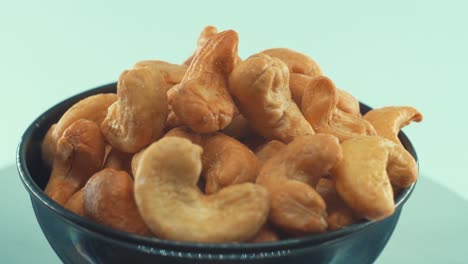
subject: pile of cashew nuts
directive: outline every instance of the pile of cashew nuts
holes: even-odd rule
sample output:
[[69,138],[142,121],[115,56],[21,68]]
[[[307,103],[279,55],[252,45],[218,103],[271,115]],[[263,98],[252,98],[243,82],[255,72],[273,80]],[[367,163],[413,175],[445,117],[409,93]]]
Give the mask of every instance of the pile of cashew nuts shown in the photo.
[[394,196],[417,180],[417,164],[398,139],[399,130],[413,121],[422,121],[422,114],[410,106],[392,106],[372,110],[364,115],[360,113],[359,102],[354,96],[336,87],[332,80],[324,76],[318,64],[308,56],[286,48],[267,49],[243,60],[238,55],[238,34],[232,30],[218,32],[217,28],[208,26],[201,32],[195,52],[182,65],[153,60],[139,62],[119,76],[116,93],[92,95],[76,103],[49,129],[42,143],[43,162],[51,167],[51,175],[44,192],[52,199],[69,210],[81,216],[122,231],[172,240],[214,243],[235,242],[267,242],[335,230],[365,220],[379,220],[391,215],[395,208]]

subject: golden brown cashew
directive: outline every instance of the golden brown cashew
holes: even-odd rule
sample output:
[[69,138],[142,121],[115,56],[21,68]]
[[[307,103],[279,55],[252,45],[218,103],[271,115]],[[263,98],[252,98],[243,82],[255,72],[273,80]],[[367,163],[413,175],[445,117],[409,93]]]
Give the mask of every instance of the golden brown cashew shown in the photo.
[[271,140],[257,149],[255,153],[258,159],[262,166],[268,159],[269,159],[281,152],[285,149],[287,145],[277,140]]
[[135,64],[133,68],[147,68],[154,72],[152,73],[157,74],[159,73],[162,77],[162,82],[157,85],[166,91],[166,92],[175,85],[179,84],[182,80],[187,70],[187,66],[185,65],[172,64],[164,61],[154,60],[147,60],[145,61],[141,61]]
[[302,111],[307,121],[311,124],[315,131],[322,133],[326,133],[334,135],[342,141],[358,136],[367,135],[376,135],[375,130],[369,122],[360,117],[351,115],[337,108],[338,98],[337,89],[331,80],[323,75],[315,78],[305,90],[302,103]]
[[329,171],[342,157],[341,148],[337,138],[331,135],[325,134],[318,134],[308,136],[298,137],[288,144],[284,150],[266,161],[260,171],[257,182],[266,188],[269,192],[270,204],[270,210],[269,221],[274,225],[289,233],[294,234],[316,233],[325,231],[327,227],[326,216],[326,206],[324,200],[313,188],[322,176],[326,175]]
[[221,133],[203,134],[198,134],[191,132],[186,128],[180,127],[167,132],[166,137],[175,136],[188,139],[203,148],[202,161],[203,165],[202,172],[206,182],[205,189],[205,194],[210,194],[215,193],[228,186],[248,182],[255,182],[258,173],[259,167],[258,159],[245,145],[234,139]]
[[422,121],[423,117],[421,113],[416,109],[412,107],[404,106],[393,106],[389,107],[385,107],[371,110],[365,114],[363,118],[371,123],[375,129],[378,135],[393,141],[398,144],[402,144],[398,138],[398,134],[400,129],[404,127],[413,121],[418,122]]
[[336,184],[336,188],[339,194],[347,204],[357,215],[371,220],[375,220],[384,218],[390,215],[394,212],[394,198],[391,184],[403,188],[408,186],[416,180],[417,176],[417,164],[413,158],[402,146],[391,141],[378,136],[362,136],[349,139],[341,144],[343,151],[343,160],[336,165],[331,174]]
[[285,64],[279,59],[270,57],[264,54],[257,54],[250,57],[236,66],[229,79],[229,88],[234,97],[237,99],[239,109],[243,115],[257,132],[268,139],[276,139],[286,142],[290,142],[294,137],[304,135],[313,134],[314,132],[311,126],[305,119],[297,106],[292,100],[288,85],[289,79],[289,73]]
[[[308,87],[315,77],[311,77],[306,75],[300,74],[290,73],[290,85],[291,95],[296,104],[301,108],[302,104],[302,100],[305,88]],[[338,88],[336,88],[338,98],[336,107],[342,111],[349,114],[359,117],[361,116],[360,111],[360,107],[359,102],[356,97],[345,91]]]
[[269,49],[260,52],[267,55],[271,57],[277,58],[284,62],[288,66],[289,72],[294,73],[301,74],[309,76],[314,77],[322,75],[322,72],[319,65],[311,58],[306,55],[290,49],[284,48],[275,48]]
[[142,235],[151,235],[150,231],[147,227],[140,215],[135,203],[133,181],[127,172],[110,169],[103,169],[92,176],[84,187],[83,198],[83,205],[85,216],[97,222],[119,230]]
[[197,55],[208,40],[210,38],[218,33],[218,29],[216,27],[212,26],[206,26],[201,32],[197,41],[197,45],[196,49],[192,55],[188,58],[186,60],[183,64],[189,66],[193,60],[196,55]]
[[111,149],[107,155],[105,161],[103,165],[103,168],[112,168],[112,169],[124,171],[132,175],[131,165],[131,161],[133,156],[133,154],[126,153],[119,151],[115,148],[111,148]]
[[124,71],[120,76],[117,87],[118,101],[109,107],[108,113],[101,125],[101,130],[110,144],[115,148],[123,152],[130,153],[134,153],[161,137],[167,117],[167,98],[166,91],[158,85],[162,82],[162,77],[160,73],[152,71],[144,67]]
[[76,121],[80,119],[87,119],[96,122],[99,126],[106,116],[108,107],[117,100],[117,95],[112,93],[108,94],[99,94],[87,97],[79,101],[65,112],[58,122],[58,123],[52,126],[47,133],[42,144],[42,158],[48,166],[51,166],[55,155],[57,142],[67,128]]
[[227,89],[227,80],[235,64],[237,56],[238,36],[236,32],[232,30],[228,30],[217,34],[208,40],[189,66],[187,72],[179,86],[172,102],[172,106],[173,110],[180,121],[196,132],[213,132],[222,129],[228,125],[231,121],[236,112],[236,108],[232,99]]
[[105,144],[99,128],[95,122],[83,119],[79,119],[66,129],[61,138],[58,140],[56,153],[52,168],[52,171],[48,183],[44,191],[47,196],[63,206],[73,194],[85,185],[86,182],[93,174],[99,170],[103,162],[105,151]]
[[349,208],[336,191],[335,183],[331,179],[321,178],[318,183],[316,187],[316,191],[320,194],[325,201],[327,208],[327,221],[329,230],[335,230],[352,224],[357,222],[358,220],[354,215],[352,210]]
[[81,189],[73,194],[68,200],[65,204],[64,207],[69,210],[78,215],[83,217],[85,216],[84,213],[83,198],[84,188],[81,188]]
[[260,186],[250,183],[246,183],[229,186],[212,195],[205,195],[198,189],[197,184],[202,167],[201,157],[202,148],[186,139],[177,137],[165,137],[151,145],[143,154],[139,163],[135,177],[135,197],[139,211],[150,229],[159,237],[172,240],[206,242],[226,242],[245,241],[253,237],[265,222],[268,214],[268,196],[266,190]]

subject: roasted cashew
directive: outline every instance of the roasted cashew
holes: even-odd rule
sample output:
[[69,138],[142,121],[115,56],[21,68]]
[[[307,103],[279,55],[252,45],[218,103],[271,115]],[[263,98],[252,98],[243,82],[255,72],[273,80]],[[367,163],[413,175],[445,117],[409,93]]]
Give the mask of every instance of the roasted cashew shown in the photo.
[[394,211],[394,198],[392,188],[392,184],[401,188],[407,187],[417,179],[417,165],[414,159],[402,146],[391,141],[378,136],[363,136],[350,139],[341,143],[343,151],[343,159],[336,165],[331,174],[336,184],[336,188],[340,196],[347,204],[358,216],[373,220],[381,219],[391,215]]
[[334,135],[342,141],[358,136],[367,135],[376,135],[375,130],[369,122],[360,117],[349,114],[337,108],[338,100],[338,95],[336,87],[330,79],[324,76],[320,76],[315,78],[305,89],[302,104],[302,111],[307,121],[311,124],[315,131],[322,133],[326,133]]
[[114,148],[112,148],[106,156],[103,166],[103,168],[111,168],[117,170],[124,171],[132,175],[131,162],[133,155],[134,154],[125,153],[118,150]]
[[83,119],[80,119],[69,126],[58,141],[56,153],[52,168],[52,171],[47,185],[44,191],[47,196],[63,206],[73,194],[85,185],[87,181],[93,174],[99,170],[103,162],[105,151],[105,143],[98,126],[95,122]]
[[147,227],[140,215],[135,202],[134,193],[133,181],[127,172],[110,169],[103,169],[92,176],[84,187],[83,198],[83,206],[85,216],[97,222],[119,230],[142,235],[151,235],[150,231]]
[[221,133],[203,134],[198,134],[191,132],[186,128],[180,127],[167,132],[166,137],[175,136],[188,139],[203,148],[202,161],[203,165],[202,174],[206,182],[205,189],[205,194],[210,194],[215,193],[228,186],[248,182],[255,182],[259,169],[259,165],[257,157],[245,145],[234,139]]
[[271,57],[277,58],[284,62],[288,66],[289,72],[293,73],[306,75],[312,77],[314,77],[322,75],[322,71],[321,71],[320,67],[313,59],[306,55],[290,49],[284,48],[275,48],[269,49],[260,52],[267,55]]
[[177,137],[165,137],[151,145],[145,150],[138,165],[135,177],[135,197],[138,208],[143,218],[153,233],[162,238],[183,241],[212,242],[226,242],[245,241],[253,237],[265,222],[268,214],[268,195],[265,189],[253,183],[246,183],[229,186],[212,195],[203,195],[197,186],[202,167],[201,155],[202,148],[186,139]]
[[326,178],[321,178],[318,183],[316,187],[316,191],[320,194],[325,201],[327,208],[327,221],[329,230],[334,230],[356,223],[358,219],[354,215],[353,211],[349,208],[336,191],[335,183],[331,180]]
[[123,152],[130,153],[134,153],[161,137],[167,117],[167,98],[166,91],[158,84],[162,83],[162,75],[158,72],[152,71],[146,67],[142,67],[124,71],[120,76],[117,87],[118,101],[109,107],[108,113],[101,125],[101,130],[110,144],[115,148]]
[[266,225],[263,225],[254,237],[247,242],[252,243],[257,243],[272,242],[280,240],[278,235],[273,228],[273,227],[268,224],[264,224]]
[[184,65],[185,65],[189,66],[193,60],[196,55],[197,55],[208,40],[208,39],[212,37],[218,33],[218,29],[216,27],[212,26],[206,26],[201,32],[197,41],[197,46],[194,52],[190,57],[185,60]]
[[238,34],[232,30],[227,30],[215,35],[207,41],[190,65],[185,76],[179,86],[172,102],[172,107],[177,117],[183,123],[196,132],[213,132],[222,129],[228,125],[231,121],[236,112],[236,107],[227,89],[227,80],[236,62],[237,58]]
[[285,149],[287,145],[277,140],[271,140],[257,149],[255,153],[259,161],[262,165],[269,159],[273,157],[275,155],[281,152]]
[[160,74],[162,77],[161,82],[157,85],[166,91],[166,92],[170,89],[175,85],[179,84],[182,80],[186,72],[188,67],[185,65],[172,64],[164,61],[154,60],[147,60],[145,61],[141,61],[135,64],[133,68],[147,68],[154,72],[152,74]]
[[229,79],[229,88],[234,97],[237,99],[239,109],[243,115],[249,122],[253,129],[261,135],[269,139],[276,139],[286,142],[290,142],[294,137],[304,135],[313,134],[314,132],[311,126],[305,119],[297,106],[292,100],[288,85],[289,81],[289,73],[285,64],[280,60],[261,53],[252,56],[237,65],[234,69]]
[[81,188],[81,189],[73,194],[68,200],[65,204],[64,207],[69,210],[78,215],[83,217],[85,216],[84,213],[83,198],[84,188]]
[[363,118],[371,123],[375,129],[378,135],[388,139],[398,144],[402,144],[398,138],[398,134],[400,129],[404,127],[413,121],[418,122],[422,121],[423,117],[421,113],[416,109],[412,107],[406,106],[390,106],[371,110],[364,115]]
[[326,206],[324,201],[320,195],[313,189],[321,177],[328,174],[330,169],[342,158],[341,148],[337,138],[331,135],[325,134],[318,134],[308,136],[298,137],[288,144],[284,150],[267,160],[261,169],[256,182],[262,185],[269,191],[270,205],[270,210],[269,221],[274,225],[291,234],[301,234],[322,232],[327,229],[326,214]]
[[60,119],[57,124],[52,125],[45,137],[42,144],[42,158],[47,165],[51,166],[56,152],[57,142],[67,128],[76,121],[80,119],[87,119],[96,122],[99,126],[106,116],[108,107],[117,100],[117,95],[111,93],[109,94],[99,94],[87,97],[79,101],[65,112]]

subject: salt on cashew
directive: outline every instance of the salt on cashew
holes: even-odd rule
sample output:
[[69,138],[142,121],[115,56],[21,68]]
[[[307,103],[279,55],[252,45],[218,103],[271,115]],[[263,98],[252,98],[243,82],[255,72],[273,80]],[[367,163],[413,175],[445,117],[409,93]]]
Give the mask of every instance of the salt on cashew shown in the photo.
[[125,153],[118,150],[114,148],[111,148],[109,152],[106,156],[103,166],[103,168],[111,168],[117,170],[124,171],[132,175],[131,162],[133,155],[134,154]]
[[406,106],[390,106],[371,110],[364,115],[363,118],[372,124],[376,131],[378,135],[388,139],[398,144],[402,144],[398,138],[398,134],[400,129],[404,127],[413,121],[418,122],[422,121],[423,117],[421,113],[416,109],[412,107]]
[[212,26],[206,26],[201,32],[197,41],[197,46],[194,52],[190,57],[185,60],[183,64],[189,66],[193,60],[196,55],[197,55],[208,40],[208,39],[212,37],[218,33],[218,29],[216,27]]
[[284,62],[288,66],[289,72],[299,74],[306,75],[312,77],[320,76],[323,75],[320,67],[313,59],[306,55],[290,49],[284,48],[274,48],[268,49],[260,52],[267,55],[271,57],[277,58]]
[[142,67],[124,71],[120,76],[117,87],[118,100],[109,107],[108,113],[101,125],[101,129],[108,142],[115,148],[123,152],[130,153],[134,153],[161,137],[167,117],[168,108],[166,91],[159,85],[162,81],[162,75],[145,67]]
[[331,175],[335,182],[337,191],[340,196],[353,211],[357,216],[372,220],[382,219],[394,213],[394,199],[392,185],[402,188],[407,187],[417,180],[417,165],[413,157],[400,145],[379,136],[363,136],[350,139],[341,143],[343,154],[343,158],[333,169]]
[[[290,85],[291,95],[293,99],[300,108],[302,105],[302,100],[305,88],[308,87],[315,77],[311,77],[306,75],[300,74],[290,73]],[[359,117],[361,116],[360,111],[360,107],[359,102],[356,97],[345,91],[341,89],[336,88],[338,98],[336,107],[346,113]]]
[[79,101],[67,110],[56,124],[52,125],[45,137],[41,146],[42,158],[47,165],[51,166],[56,152],[57,142],[67,128],[76,121],[80,119],[87,119],[96,122],[99,126],[106,116],[108,107],[117,100],[117,95],[112,93],[100,94],[90,96]]
[[179,127],[168,132],[165,137],[175,136],[188,139],[193,143],[203,147],[202,162],[202,174],[206,182],[204,190],[206,194],[210,194],[215,193],[228,186],[248,182],[255,182],[259,169],[259,165],[258,160],[254,153],[241,143],[233,138],[218,132],[210,134],[200,134],[194,133],[183,127]]
[[180,121],[195,131],[205,133],[217,131],[224,128],[229,124],[236,113],[237,109],[227,89],[227,80],[236,62],[237,58],[238,36],[236,32],[232,30],[228,30],[219,33],[210,38],[194,58],[176,92],[172,101],[172,108],[175,114]]
[[103,162],[105,151],[105,144],[99,128],[95,122],[83,119],[80,119],[69,126],[65,131],[57,143],[56,155],[54,160],[50,177],[44,191],[47,196],[63,206],[73,194],[85,185],[88,179],[96,172],[100,169]]
[[257,179],[257,183],[265,187],[269,192],[270,204],[270,211],[269,220],[272,224],[293,235],[302,234],[323,232],[327,229],[326,212],[326,206],[324,201],[314,188],[320,178],[328,174],[332,167],[341,160],[342,156],[341,149],[338,139],[332,135],[324,134],[316,134],[307,136],[298,137],[288,144],[285,149],[266,161],[261,169]]
[[336,87],[330,79],[324,76],[320,76],[315,78],[305,89],[302,104],[302,111],[306,119],[312,126],[316,132],[332,134],[339,138],[340,142],[357,136],[368,135],[376,135],[376,132],[370,123],[364,119],[360,117],[352,115],[341,110],[337,107],[338,101],[338,95]]
[[84,214],[83,198],[84,188],[81,188],[81,189],[73,194],[64,205],[65,208],[82,217],[86,216]]
[[325,178],[321,178],[316,186],[316,191],[321,195],[325,202],[327,207],[327,221],[329,230],[336,230],[341,228],[352,224],[358,221],[357,217],[355,217],[353,212],[340,197],[336,190],[335,183],[330,179]]
[[255,155],[256,155],[262,166],[266,161],[285,149],[287,145],[277,140],[272,140],[261,146],[255,151]]
[[231,93],[236,99],[240,111],[256,132],[270,140],[275,139],[285,142],[290,142],[295,137],[314,133],[313,129],[303,116],[298,107],[292,100],[288,85],[289,81],[289,73],[286,65],[280,60],[261,53],[252,56],[237,65],[234,69],[229,79],[229,88]]
[[252,243],[261,243],[278,241],[279,240],[279,236],[278,235],[275,231],[273,227],[267,223],[268,224],[263,225],[254,237],[247,242]]
[[184,138],[174,137],[165,137],[150,145],[144,152],[138,165],[135,177],[135,197],[138,208],[144,220],[153,233],[162,238],[181,241],[212,242],[234,242],[245,241],[253,237],[265,222],[268,214],[268,194],[264,188],[252,183],[246,183],[229,186],[214,194],[208,195],[203,194],[197,186],[202,168],[201,155],[203,151],[201,147]]
[[84,187],[83,198],[83,206],[85,216],[97,222],[125,232],[133,233],[141,235],[151,235],[151,231],[147,228],[145,223],[141,217],[137,208],[134,197],[134,183],[128,173],[112,169],[103,169],[92,176]]
[[166,92],[170,89],[175,85],[179,84],[182,80],[186,72],[188,67],[185,65],[181,65],[169,63],[164,61],[154,60],[147,60],[145,61],[141,61],[135,64],[133,68],[147,68],[151,70],[155,74],[159,74],[162,76],[161,83],[157,85],[166,91]]

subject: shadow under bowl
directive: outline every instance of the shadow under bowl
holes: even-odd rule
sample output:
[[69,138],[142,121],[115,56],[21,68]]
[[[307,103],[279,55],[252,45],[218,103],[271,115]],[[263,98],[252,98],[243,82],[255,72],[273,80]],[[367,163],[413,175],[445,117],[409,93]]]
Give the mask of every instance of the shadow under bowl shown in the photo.
[[[41,143],[49,127],[58,121],[64,112],[79,100],[95,94],[116,92],[116,83],[111,83],[73,96],[57,104],[39,116],[25,131],[19,143],[17,154],[17,166],[20,177],[26,189],[29,193],[34,211],[41,228],[52,248],[64,263],[296,263],[359,263],[373,263],[385,247],[395,228],[404,204],[412,193],[415,183],[403,190],[395,198],[396,208],[394,214],[380,221],[365,221],[334,231],[321,234],[287,239],[275,242],[250,244],[244,243],[231,243],[217,244],[182,242],[146,237],[119,231],[78,216],[64,208],[44,194],[43,190],[48,180],[50,171],[43,163],[41,157]],[[417,161],[417,155],[411,143],[404,133],[400,132],[399,137],[403,145]],[[371,109],[361,102],[361,112],[365,113]]]

